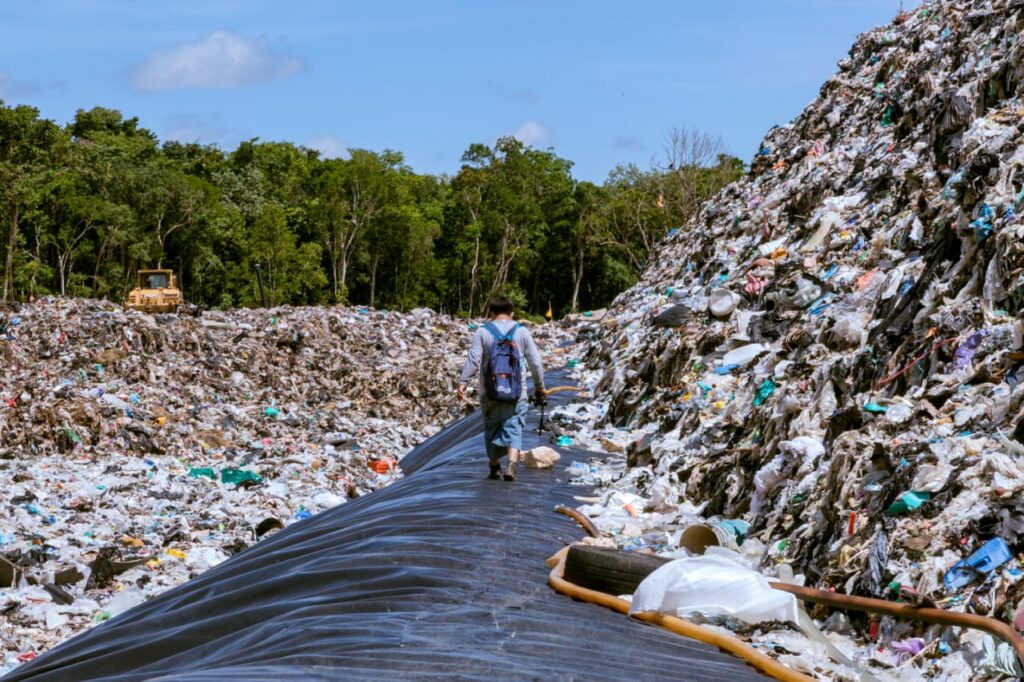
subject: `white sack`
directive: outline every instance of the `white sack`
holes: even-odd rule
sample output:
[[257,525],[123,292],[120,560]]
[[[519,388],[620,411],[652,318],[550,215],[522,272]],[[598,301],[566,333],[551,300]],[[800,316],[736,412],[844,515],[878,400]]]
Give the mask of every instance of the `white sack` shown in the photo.
[[629,613],[656,612],[684,617],[697,612],[705,616],[732,616],[751,625],[769,620],[797,622],[797,602],[792,594],[772,589],[767,578],[730,557],[717,554],[675,560],[654,571],[636,589]]

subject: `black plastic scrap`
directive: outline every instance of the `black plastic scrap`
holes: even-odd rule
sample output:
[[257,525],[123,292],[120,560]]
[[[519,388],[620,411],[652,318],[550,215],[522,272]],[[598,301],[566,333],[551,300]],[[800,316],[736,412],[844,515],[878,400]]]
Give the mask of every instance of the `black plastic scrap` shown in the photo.
[[[402,463],[408,475],[391,486],[283,529],[202,575],[63,644],[9,674],[5,682],[80,679],[122,681],[158,678],[180,680],[380,679],[547,680],[750,680],[760,676],[751,667],[710,647],[552,592],[546,583],[546,557],[581,534],[574,522],[551,511],[556,504],[569,504],[580,489],[569,487],[562,465],[552,471],[523,470],[516,484],[485,480],[486,467],[479,443],[481,420],[477,413],[446,428],[408,455]],[[537,416],[531,412],[526,446],[540,445],[533,435]],[[563,466],[585,454],[563,451]]]

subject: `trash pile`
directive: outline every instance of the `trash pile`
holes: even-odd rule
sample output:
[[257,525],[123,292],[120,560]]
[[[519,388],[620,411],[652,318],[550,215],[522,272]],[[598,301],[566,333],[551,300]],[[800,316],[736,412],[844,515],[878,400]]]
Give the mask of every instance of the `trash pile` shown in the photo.
[[[285,308],[150,316],[103,301],[48,299],[0,312],[0,474],[5,521],[0,528],[0,647],[4,670],[211,567],[284,526],[385,485],[397,478],[396,460],[462,410],[454,398],[458,375],[472,336],[465,323],[425,310],[400,313],[351,308]],[[553,347],[547,330],[534,332],[542,350]]]
[[[612,453],[606,461],[572,472],[582,482],[605,486],[584,511],[622,547],[685,556],[703,549],[687,528],[703,523],[705,544],[734,546],[764,569],[786,563],[805,576],[808,585],[875,598],[932,600],[944,608],[993,616],[1024,629],[1024,599],[1020,555],[1024,547],[1024,228],[1019,218],[1024,192],[1024,103],[1017,94],[1024,77],[1024,3],[1014,0],[942,1],[899,14],[891,24],[863,34],[812,103],[793,123],[770,130],[747,175],[706,204],[694,223],[667,237],[639,284],[621,295],[602,318],[579,328],[588,348],[577,371],[603,403],[563,408],[555,419],[578,444]],[[961,669],[996,675],[1001,663],[965,634],[902,622],[854,619],[844,625],[875,671],[914,661],[900,676]]]

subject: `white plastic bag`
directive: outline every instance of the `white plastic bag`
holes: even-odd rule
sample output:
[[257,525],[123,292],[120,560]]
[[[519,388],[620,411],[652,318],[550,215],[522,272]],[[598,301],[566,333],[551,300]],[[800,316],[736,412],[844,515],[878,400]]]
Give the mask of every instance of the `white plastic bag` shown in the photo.
[[714,553],[702,556],[675,560],[657,569],[641,582],[633,597],[629,613],[658,612],[682,617],[697,613],[707,616],[732,616],[751,625],[770,620],[797,622],[797,602],[792,594],[772,589],[766,577],[724,553]]

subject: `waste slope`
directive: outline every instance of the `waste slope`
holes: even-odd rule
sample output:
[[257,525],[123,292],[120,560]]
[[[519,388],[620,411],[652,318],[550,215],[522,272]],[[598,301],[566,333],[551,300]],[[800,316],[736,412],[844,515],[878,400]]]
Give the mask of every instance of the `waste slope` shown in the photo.
[[[747,552],[765,557],[765,566],[788,562],[814,586],[888,600],[897,586],[911,586],[922,595],[1009,619],[1024,596],[1023,585],[997,591],[998,580],[966,593],[979,576],[967,567],[943,578],[962,559],[986,572],[1020,569],[1010,558],[1024,547],[1020,500],[1024,487],[1024,229],[1024,107],[1019,92],[1024,79],[1024,4],[1017,0],[931,1],[860,37],[816,98],[792,123],[769,131],[747,175],[705,204],[696,219],[662,242],[639,284],[621,295],[595,330],[600,334],[584,361],[594,372],[595,396],[608,402],[605,423],[629,428],[636,435],[618,491],[638,494],[658,514],[678,509],[682,500],[701,507],[701,515],[744,522]],[[650,537],[658,528],[631,523]],[[991,542],[1006,549],[989,558]],[[668,540],[651,545],[674,550]]]
[[[391,486],[294,525],[181,586],[62,645],[11,673],[5,680],[219,680],[455,678],[461,679],[714,680],[755,678],[757,673],[737,658],[593,605],[578,603],[550,591],[544,559],[582,533],[570,520],[551,512],[556,504],[571,504],[573,492],[560,465],[554,472],[523,470],[516,484],[484,480],[485,465],[478,441],[480,418],[475,414],[447,428],[407,456],[411,473]],[[530,414],[530,445],[536,445],[536,415]],[[563,465],[586,454],[565,451]]]

